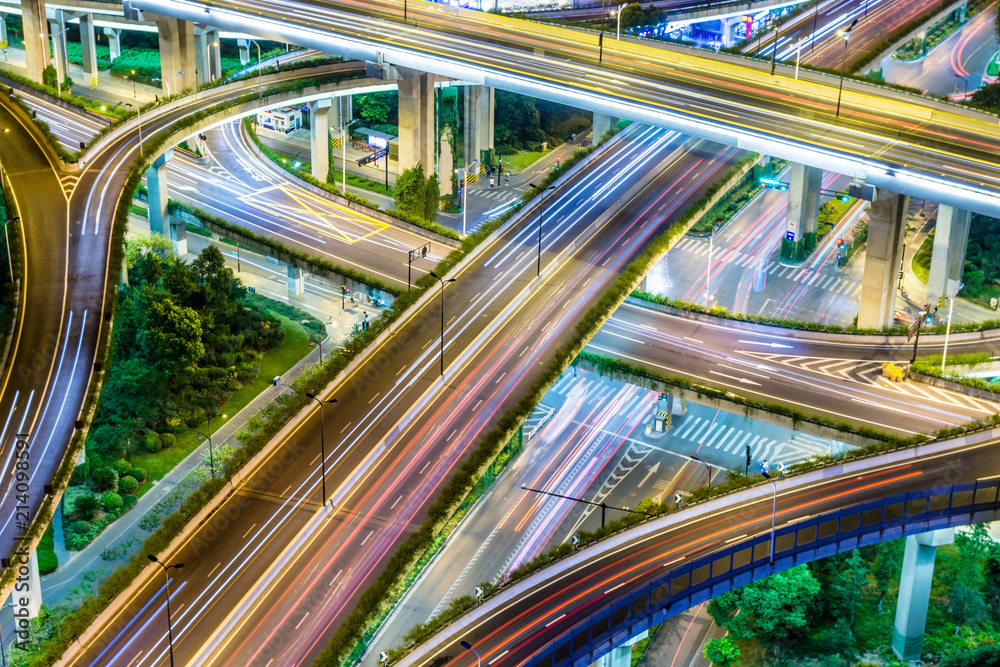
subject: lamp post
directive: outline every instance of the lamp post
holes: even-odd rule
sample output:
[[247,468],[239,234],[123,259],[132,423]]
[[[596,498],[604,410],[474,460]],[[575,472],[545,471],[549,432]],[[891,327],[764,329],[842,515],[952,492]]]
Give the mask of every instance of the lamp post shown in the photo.
[[[323,341],[322,338],[318,338],[314,339],[311,334],[307,334],[310,340],[316,342],[319,347],[319,360],[322,364],[323,356],[322,345]],[[308,324],[309,320],[301,320],[302,325]]]
[[455,278],[443,279],[433,272],[428,273],[441,283],[441,343],[440,366],[440,374],[443,378],[444,370],[444,329],[445,325],[444,316],[444,288],[446,283],[455,282]]
[[463,648],[467,650],[471,651],[476,655],[477,659],[477,667],[481,667],[481,657],[479,653],[467,642],[463,640],[460,643]]
[[7,228],[11,222],[20,221],[20,216],[16,216],[9,219],[3,223],[5,236],[6,250],[8,256],[9,270],[9,276],[12,283],[14,280],[11,249],[9,242],[9,234]]
[[[213,480],[215,477],[214,458],[214,454],[212,440],[212,420],[215,415],[209,415],[208,424],[209,428],[207,438],[210,451],[210,467]],[[227,415],[222,413],[221,417],[225,419]]]
[[127,107],[136,109],[138,118],[138,126],[140,142],[140,157],[143,158],[144,156],[143,141],[142,133],[141,112],[141,106],[137,104],[133,105],[125,102],[125,106]]
[[802,44],[802,39],[796,45],[796,59],[795,80],[798,80],[799,73],[800,59],[800,55]]
[[352,125],[359,119],[355,119],[347,123],[342,125],[342,172],[342,184],[343,192],[346,197],[347,193],[346,188],[346,143],[348,134],[347,131],[351,125]]
[[603,63],[603,37],[605,28],[606,18],[606,0],[602,0],[602,16],[601,29],[599,37],[599,63]]
[[773,566],[774,558],[775,526],[776,508],[776,485],[773,479],[763,467],[761,469],[761,475],[771,482],[773,489],[772,521],[770,545],[770,562]]
[[844,37],[844,53],[842,61],[840,85],[839,88],[836,114],[836,118],[839,119],[839,113],[841,105],[842,94],[844,77],[845,77],[846,60],[849,37],[851,31],[858,21],[857,17],[845,31],[838,31],[838,33]]
[[584,499],[532,488],[522,484],[521,489],[523,490],[581,503],[601,508],[601,523],[602,529],[605,525],[606,517],[606,510],[611,509],[628,513],[632,513],[643,514],[649,517],[654,516],[648,513],[633,509],[608,505],[604,502],[599,503]]
[[542,226],[545,207],[545,191],[556,189],[555,186],[550,186],[544,189],[530,182],[529,186],[539,191],[542,197],[540,207],[538,229],[538,255],[536,271],[536,277],[540,276],[540,266],[542,242]]
[[411,274],[412,261],[416,258],[420,257],[421,258],[426,257],[430,249],[430,244],[428,243],[418,248],[408,251],[408,287],[407,291],[409,292],[412,283]]
[[[136,89],[135,82],[134,78],[130,79],[133,84],[133,95],[134,99],[137,99]],[[133,78],[135,76],[136,72],[134,69],[130,71],[132,76]],[[127,74],[124,78],[129,81],[129,77]]]
[[964,85],[964,91],[963,100],[968,99],[968,79],[956,73],[953,75],[963,81]]
[[957,293],[961,290],[965,283],[958,283],[949,298],[949,304],[948,319],[946,327],[946,333],[942,357],[941,368],[942,375],[944,372],[947,352],[950,332],[950,325],[952,320],[952,316],[954,303],[957,297]]
[[617,30],[616,41],[620,41],[620,31],[621,15],[622,11],[628,4],[620,4],[616,13],[617,23]]
[[708,485],[709,491],[711,488],[711,467],[708,463],[701,459],[696,456],[691,455],[689,458],[694,461],[696,461],[705,465],[708,472]]
[[165,78],[153,78],[153,81],[161,81],[166,87],[166,93],[169,98],[170,94],[170,81],[180,76],[185,72],[179,70],[175,75]]
[[469,170],[475,167],[478,163],[478,159],[474,161],[468,166],[463,168],[463,180],[464,182],[462,195],[463,201],[462,205],[463,209],[463,230],[462,232],[463,238],[466,234],[467,212],[467,193],[469,184],[468,179]]
[[319,404],[319,409],[321,417],[321,458],[322,492],[322,497],[324,508],[326,505],[327,495],[325,483],[326,474],[325,463],[325,422],[323,406],[326,404],[330,404],[338,402],[336,398],[321,400],[312,393],[305,391],[305,395]]
[[167,566],[158,560],[156,556],[152,554],[147,555],[149,560],[160,565],[163,569],[165,575],[166,585],[166,604],[168,624],[168,634],[170,663],[171,667],[174,667],[173,643],[172,630],[172,624],[170,606],[169,569],[180,569],[184,567],[184,563],[178,563]]

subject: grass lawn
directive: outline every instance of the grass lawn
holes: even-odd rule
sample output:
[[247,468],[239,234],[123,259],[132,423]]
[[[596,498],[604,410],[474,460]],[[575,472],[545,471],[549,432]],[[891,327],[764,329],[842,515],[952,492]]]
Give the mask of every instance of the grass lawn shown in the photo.
[[988,65],[986,69],[986,75],[990,77],[997,77],[1000,72],[1000,66],[998,66],[997,60],[1000,59],[1000,50],[992,56]]
[[[522,151],[509,156],[505,155],[503,157],[505,169],[509,169],[513,173],[518,173],[530,166],[539,159],[551,151],[550,149],[542,152]],[[507,164],[508,160],[510,164]]]
[[[256,380],[233,394],[225,404],[220,407],[220,417],[213,420],[213,430],[218,430],[228,419],[222,419],[221,414],[227,414],[230,418],[244,408],[260,393],[271,386],[271,381],[274,376],[283,374],[305,356],[312,348],[305,331],[299,323],[271,312],[273,316],[280,320],[286,332],[285,338],[280,345],[267,353],[262,359],[260,372]],[[161,479],[202,443],[198,439],[198,431],[207,432],[207,423],[197,428],[178,434],[174,446],[153,454],[140,450],[132,453],[129,459],[133,466],[145,468],[148,476],[136,493],[140,496],[152,487],[152,482]]]
[[933,244],[934,234],[933,230],[924,241],[918,250],[913,256],[911,263],[911,267],[914,274],[922,283],[926,284],[929,279],[929,273]]

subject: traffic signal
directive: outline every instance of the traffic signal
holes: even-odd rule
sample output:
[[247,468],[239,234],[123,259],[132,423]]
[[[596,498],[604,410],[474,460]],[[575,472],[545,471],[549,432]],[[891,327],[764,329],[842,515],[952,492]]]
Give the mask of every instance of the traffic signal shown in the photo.
[[838,195],[839,198],[842,202],[847,203],[850,201],[850,196],[846,194],[842,194]]
[[343,295],[347,295],[349,292],[349,290],[345,283],[341,289]]
[[787,191],[788,185],[784,183],[777,179],[768,177],[761,177],[760,182],[763,187],[773,188],[778,189],[782,191]]
[[838,247],[841,251],[842,250],[846,249],[846,241],[842,238],[838,240]]

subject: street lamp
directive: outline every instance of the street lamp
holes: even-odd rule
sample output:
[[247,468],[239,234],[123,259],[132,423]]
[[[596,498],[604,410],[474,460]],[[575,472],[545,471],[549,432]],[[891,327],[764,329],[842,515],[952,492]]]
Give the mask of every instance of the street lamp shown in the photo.
[[942,375],[944,373],[946,357],[947,353],[952,316],[954,303],[957,297],[957,293],[961,290],[965,283],[958,283],[949,298],[949,306],[948,319],[946,327],[946,333],[942,357],[941,368]]
[[444,328],[445,324],[444,317],[444,288],[446,283],[455,282],[455,278],[443,279],[433,272],[428,273],[441,283],[441,344],[440,367],[440,373],[443,378],[444,371]]
[[141,106],[137,104],[133,105],[125,102],[125,106],[127,107],[136,109],[138,117],[138,124],[140,143],[140,157],[143,158],[144,156],[143,143],[142,133],[141,114]]
[[601,29],[599,37],[599,64],[603,62],[603,37],[605,29],[606,17],[606,0],[602,0],[602,12],[601,16],[602,20],[601,25]]
[[839,119],[839,114],[841,103],[843,84],[845,74],[848,43],[850,33],[858,22],[857,17],[845,31],[838,31],[838,34],[844,36],[844,53],[842,61],[840,85],[838,94],[838,98],[836,114],[836,118]]
[[963,81],[964,85],[964,91],[963,100],[968,100],[968,79],[956,73],[953,75]]
[[692,455],[689,458],[694,461],[696,461],[705,465],[708,472],[708,485],[709,491],[711,488],[711,465],[697,457]]
[[628,5],[626,4],[619,5],[616,13],[617,23],[617,28],[616,41],[620,41],[620,28],[621,16],[622,10]]
[[804,40],[800,40],[800,41],[796,43],[796,60],[795,79],[797,82],[799,76],[800,54],[802,45]]
[[326,475],[325,462],[325,422],[323,404],[330,404],[338,402],[336,398],[321,400],[312,393],[305,391],[305,395],[319,404],[319,409],[321,417],[321,463],[322,485],[322,497],[324,508],[326,504],[327,496],[325,482]]
[[[323,356],[322,345],[323,339],[318,337],[314,339],[311,334],[307,332],[307,336],[311,342],[316,342],[319,347],[319,360],[322,364]],[[301,324],[305,325],[309,323],[309,320],[301,320]]]
[[153,78],[152,81],[161,81],[165,85],[166,89],[166,94],[168,98],[170,95],[170,81],[180,76],[185,72],[179,70],[175,75],[164,78]]
[[463,211],[463,230],[462,232],[463,238],[466,234],[467,212],[467,194],[469,182],[468,181],[469,170],[475,167],[478,163],[478,159],[469,165],[463,168],[463,182],[464,182],[462,195],[463,201],[462,205]]
[[[359,120],[355,119],[347,123],[342,125],[341,131],[342,133],[342,156],[343,154],[342,163],[343,193],[346,197],[347,192],[346,187],[346,153],[347,131],[349,127]],[[388,160],[388,155],[386,159]]]
[[770,545],[770,562],[773,566],[774,559],[775,533],[776,501],[776,485],[773,479],[762,466],[760,471],[761,475],[771,482],[773,490],[772,523]]
[[[133,95],[134,99],[137,99],[136,91],[135,82],[134,78],[131,79],[131,81],[133,84]],[[132,76],[133,78],[135,76],[136,72],[134,69],[130,71]],[[123,76],[126,80],[130,80],[130,77],[127,75]]]
[[12,261],[12,255],[9,240],[9,235],[7,227],[11,222],[20,221],[20,216],[16,216],[9,219],[3,223],[4,229],[6,248],[9,265],[9,276],[12,283],[14,280]]
[[171,667],[174,667],[172,624],[170,608],[169,569],[180,569],[184,567],[184,563],[178,563],[167,566],[158,560],[156,556],[152,554],[147,555],[149,560],[160,565],[164,571],[166,583],[166,604],[168,623],[168,631],[169,645],[170,663]]
[[540,266],[542,242],[542,227],[545,205],[545,191],[556,189],[555,186],[550,186],[544,189],[530,182],[529,186],[539,191],[542,197],[540,207],[538,227],[538,255],[536,273],[536,277],[540,276]]
[[466,650],[472,651],[476,655],[477,659],[477,667],[481,667],[481,657],[479,653],[467,642],[463,640],[460,643],[462,647]]

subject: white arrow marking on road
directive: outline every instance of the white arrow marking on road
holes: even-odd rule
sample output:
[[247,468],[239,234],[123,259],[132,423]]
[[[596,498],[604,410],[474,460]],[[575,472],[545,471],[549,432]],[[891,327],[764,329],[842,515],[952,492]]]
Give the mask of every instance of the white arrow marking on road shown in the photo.
[[748,384],[758,386],[762,386],[761,384],[750,380],[745,378],[740,378],[717,372],[718,371],[710,370],[709,372],[741,383],[744,384]]
[[651,467],[645,477],[640,482],[637,486],[637,488],[641,488],[649,479],[652,475],[658,472],[659,466],[659,461]]
[[771,343],[759,341],[755,341],[739,340],[738,342],[746,344],[754,344],[768,346],[772,348],[783,348],[792,349],[793,346],[785,344],[771,342]]

